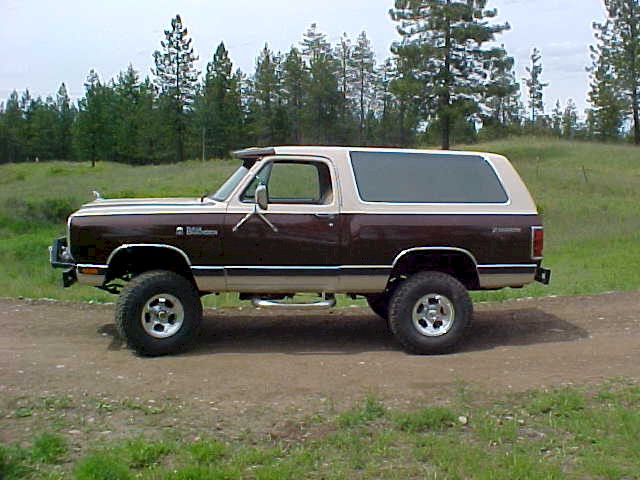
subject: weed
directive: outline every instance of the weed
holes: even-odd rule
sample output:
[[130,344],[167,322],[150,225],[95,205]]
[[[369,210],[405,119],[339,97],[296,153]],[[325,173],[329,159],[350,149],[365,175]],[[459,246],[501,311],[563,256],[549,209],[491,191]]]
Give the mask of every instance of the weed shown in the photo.
[[565,388],[543,392],[535,392],[531,401],[529,402],[528,409],[531,414],[549,414],[555,416],[561,416],[568,417],[585,408],[585,400],[583,394],[574,389]]
[[437,406],[423,408],[413,412],[405,412],[396,414],[394,420],[396,425],[402,430],[408,432],[442,431],[454,426],[457,419],[456,414],[447,407]]
[[225,444],[217,440],[205,439],[200,439],[189,445],[188,449],[193,459],[198,462],[210,464],[215,463],[221,459],[225,454],[227,449]]
[[124,447],[123,456],[127,458],[129,466],[135,469],[148,468],[160,462],[162,458],[166,456],[173,451],[173,445],[167,442],[162,441],[158,442],[149,441],[141,437],[127,440]]
[[0,444],[0,479],[5,480],[16,480],[25,478],[32,469],[26,463],[29,455],[28,451],[16,445],[6,445]]
[[128,467],[122,459],[117,457],[112,454],[103,452],[95,452],[89,454],[80,460],[76,465],[74,469],[74,473],[76,480],[130,480],[132,476]]
[[236,470],[199,465],[189,465],[177,469],[162,478],[169,480],[225,480],[241,478],[241,474]]
[[51,410],[53,411],[60,410],[64,410],[71,409],[73,406],[72,398],[68,396],[45,396],[41,398],[42,402],[42,407],[47,410]]
[[14,415],[18,418],[24,418],[29,417],[33,415],[33,409],[26,407],[22,407],[15,410],[15,411]]
[[344,412],[338,416],[337,421],[338,424],[343,427],[354,427],[380,418],[384,416],[386,410],[382,402],[372,395],[367,395],[361,405],[360,405],[354,409]]
[[66,454],[67,452],[67,446],[64,438],[56,434],[45,432],[35,437],[31,451],[31,458],[37,462],[50,464],[59,463]]

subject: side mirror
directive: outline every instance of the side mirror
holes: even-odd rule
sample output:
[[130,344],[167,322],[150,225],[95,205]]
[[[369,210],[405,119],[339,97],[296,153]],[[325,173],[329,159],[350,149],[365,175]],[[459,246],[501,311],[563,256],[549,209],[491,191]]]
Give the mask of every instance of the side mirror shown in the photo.
[[264,184],[259,184],[256,189],[254,197],[255,201],[262,210],[268,210],[268,197],[267,188]]

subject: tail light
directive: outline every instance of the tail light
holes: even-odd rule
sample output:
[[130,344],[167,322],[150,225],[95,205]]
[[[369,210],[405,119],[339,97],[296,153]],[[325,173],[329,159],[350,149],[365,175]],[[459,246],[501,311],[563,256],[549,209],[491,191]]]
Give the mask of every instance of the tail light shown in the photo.
[[543,258],[544,236],[544,228],[540,226],[536,226],[531,228],[532,238],[532,259],[539,260]]

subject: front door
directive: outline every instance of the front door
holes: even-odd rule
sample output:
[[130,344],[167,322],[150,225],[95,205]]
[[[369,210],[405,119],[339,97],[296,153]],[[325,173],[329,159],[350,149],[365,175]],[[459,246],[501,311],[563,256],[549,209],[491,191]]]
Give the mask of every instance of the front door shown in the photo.
[[[223,250],[228,289],[249,292],[280,292],[285,293],[309,291],[318,292],[336,290],[338,281],[339,219],[338,194],[332,165],[324,159],[274,158],[263,162],[253,179],[240,194],[230,200],[223,233]],[[254,198],[255,189],[260,183],[267,187],[269,203],[267,210],[256,209]]]

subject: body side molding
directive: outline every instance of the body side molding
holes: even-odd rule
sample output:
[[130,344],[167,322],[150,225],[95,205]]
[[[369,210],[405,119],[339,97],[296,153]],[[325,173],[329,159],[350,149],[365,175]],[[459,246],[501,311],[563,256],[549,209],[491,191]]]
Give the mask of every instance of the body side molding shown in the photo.
[[180,254],[186,262],[189,267],[191,267],[191,262],[187,254],[181,249],[172,245],[164,244],[123,244],[112,251],[107,260],[107,265],[109,265],[113,259],[121,250],[125,250],[131,248],[140,248],[144,247],[151,248],[165,248],[171,250]]
[[438,246],[434,247],[415,247],[403,250],[396,256],[391,267],[395,267],[399,260],[404,256],[410,253],[424,251],[452,251],[458,253],[462,253],[469,257],[472,261],[477,270],[478,263],[475,257],[472,253],[467,250],[458,247],[442,246]]

